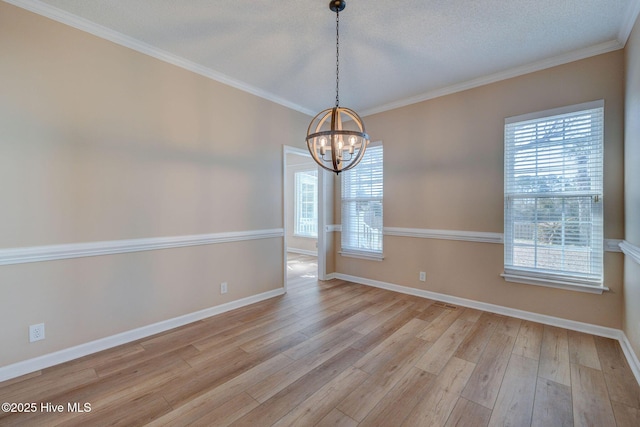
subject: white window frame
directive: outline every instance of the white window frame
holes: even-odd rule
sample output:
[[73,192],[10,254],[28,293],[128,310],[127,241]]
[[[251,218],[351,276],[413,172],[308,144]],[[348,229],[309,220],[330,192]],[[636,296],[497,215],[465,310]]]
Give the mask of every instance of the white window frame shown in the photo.
[[[318,182],[317,169],[298,171],[294,173],[294,231],[293,235],[297,237],[314,238],[318,238]],[[303,206],[311,203],[314,216],[310,218],[303,214],[308,211]],[[312,186],[311,190],[307,189],[311,194],[303,194],[306,186]]]
[[[343,256],[380,261],[384,258],[383,251],[383,150],[381,141],[369,144],[362,160],[356,167],[341,174],[341,249],[339,253]],[[374,186],[357,188],[365,182],[362,177],[368,177]],[[352,194],[360,189],[361,195]],[[358,206],[367,208],[361,211]]]
[[[604,128],[604,100],[599,100],[505,119],[505,177],[504,210],[505,228],[504,232],[505,262],[503,277],[508,281],[596,293],[608,290],[604,285],[603,190]],[[553,225],[561,225],[560,241],[541,243],[538,233],[550,224],[539,218],[543,214],[537,205],[551,199],[561,199],[561,220],[553,220]],[[573,181],[566,180],[572,188],[566,189],[566,184],[560,184],[554,189],[532,180],[533,184],[526,190],[517,184],[517,177],[531,176],[535,178],[546,177],[560,177],[561,181],[570,176]],[[557,154],[576,147],[575,141],[589,148],[586,163],[580,166],[587,171],[589,177],[576,176],[576,162],[573,157]],[[573,222],[565,217],[565,205],[570,203],[586,206],[585,214],[589,221],[578,220]],[[526,203],[534,203],[533,219],[524,219],[518,225],[516,209],[519,203],[521,207]],[[588,133],[578,129],[578,125],[566,125],[565,119],[581,115],[590,119],[582,121],[580,129],[589,129]],[[517,239],[518,229],[529,226],[535,234],[529,239],[523,238]],[[562,127],[558,134],[546,138],[550,125]],[[567,226],[576,227],[575,223],[589,232],[571,233]],[[589,243],[580,245],[567,243],[571,238],[584,239]],[[572,271],[568,261],[572,256],[575,261],[583,258]],[[539,138],[539,142],[532,146],[531,140]],[[525,256],[519,260],[516,250]],[[559,259],[550,253],[561,254]],[[591,118],[598,120],[590,125]],[[534,266],[525,266],[532,261]],[[516,169],[520,169],[521,173],[517,174]],[[576,190],[575,186],[584,188]]]

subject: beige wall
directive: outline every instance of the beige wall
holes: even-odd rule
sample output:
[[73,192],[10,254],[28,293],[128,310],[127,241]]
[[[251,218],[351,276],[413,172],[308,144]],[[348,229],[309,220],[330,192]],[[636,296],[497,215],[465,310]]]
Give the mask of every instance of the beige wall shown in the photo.
[[[454,230],[503,233],[503,143],[504,119],[511,116],[600,99],[605,99],[605,238],[623,238],[623,142],[624,56],[621,50],[371,116],[364,118],[369,133],[374,140],[382,140],[385,148],[384,163],[384,227]],[[617,328],[621,328],[623,256],[612,253],[605,254],[605,283],[612,291],[597,295],[506,282],[499,276],[503,269],[503,246],[499,244],[462,242],[386,236],[384,243],[384,262],[367,261],[337,256],[338,272],[563,318]],[[427,283],[418,282],[419,270],[427,273]]]
[[[626,47],[626,76],[625,119],[625,218],[626,224],[625,233],[625,240],[636,246],[640,246],[640,19],[636,23]],[[640,265],[630,257],[626,257],[624,280],[625,303],[624,330],[636,353],[640,358]]]
[[[0,2],[0,229],[0,249],[43,245],[282,228],[282,144],[301,147],[309,117],[281,106],[4,3]],[[5,365],[283,286],[283,240],[269,239],[148,252],[5,266],[0,266],[0,367]],[[46,340],[28,344],[28,324],[46,323]],[[221,281],[229,282],[229,294],[218,295]]]

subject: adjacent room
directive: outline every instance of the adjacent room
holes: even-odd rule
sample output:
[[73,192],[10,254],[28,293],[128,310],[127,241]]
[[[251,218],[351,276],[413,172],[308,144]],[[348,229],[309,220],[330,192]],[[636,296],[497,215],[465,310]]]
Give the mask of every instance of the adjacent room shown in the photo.
[[0,425],[403,426],[640,426],[640,0],[428,1],[285,0],[278,2],[195,0],[1,0],[0,13]]

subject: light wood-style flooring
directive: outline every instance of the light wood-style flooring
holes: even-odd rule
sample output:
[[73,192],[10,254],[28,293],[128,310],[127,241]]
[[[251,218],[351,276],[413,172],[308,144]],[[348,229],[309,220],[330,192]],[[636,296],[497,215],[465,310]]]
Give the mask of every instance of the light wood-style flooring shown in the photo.
[[[46,402],[65,405],[63,413],[0,414],[0,426],[106,425],[201,426],[467,426],[640,426],[640,390],[617,341],[475,310],[444,305],[434,301],[336,280],[325,282],[290,279],[288,294],[4,383],[0,383],[0,402]],[[68,403],[91,404],[91,412],[71,413],[66,410]]]

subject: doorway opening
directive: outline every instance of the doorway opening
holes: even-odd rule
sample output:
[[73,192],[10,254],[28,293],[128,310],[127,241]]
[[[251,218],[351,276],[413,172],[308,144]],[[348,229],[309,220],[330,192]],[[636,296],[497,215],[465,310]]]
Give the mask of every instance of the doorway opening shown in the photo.
[[324,239],[322,223],[322,185],[323,180],[322,172],[306,150],[284,146],[284,174],[283,178],[284,188],[284,228],[285,290],[290,286],[313,282],[323,278],[322,274],[324,262]]

